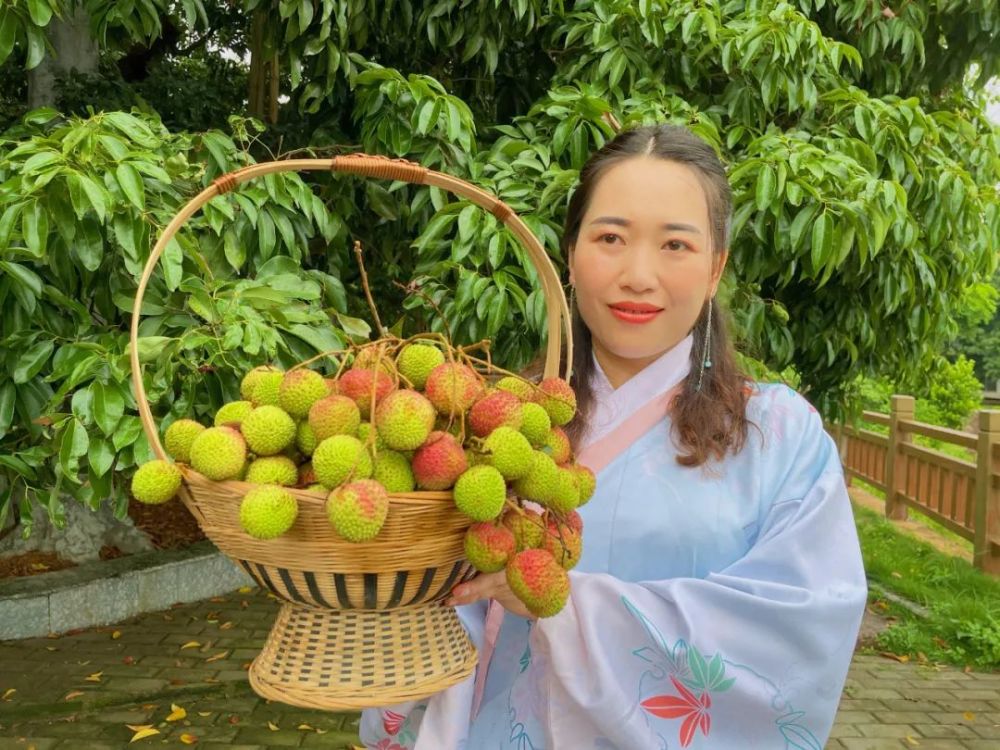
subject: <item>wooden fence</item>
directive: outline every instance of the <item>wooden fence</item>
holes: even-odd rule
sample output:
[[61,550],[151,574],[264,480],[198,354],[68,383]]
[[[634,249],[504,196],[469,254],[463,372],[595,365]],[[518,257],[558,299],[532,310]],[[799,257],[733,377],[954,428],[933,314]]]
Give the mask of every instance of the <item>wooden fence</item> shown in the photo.
[[[844,425],[831,430],[838,442],[848,483],[856,477],[885,492],[885,513],[889,519],[906,519],[909,508],[919,512],[973,543],[973,564],[983,571],[1000,576],[1000,411],[981,410],[978,415],[978,433],[970,433],[918,422],[914,418],[915,398],[896,394],[891,400],[890,414],[864,411],[863,422],[888,427],[888,434]],[[969,449],[972,460],[963,460],[912,442],[917,435]]]

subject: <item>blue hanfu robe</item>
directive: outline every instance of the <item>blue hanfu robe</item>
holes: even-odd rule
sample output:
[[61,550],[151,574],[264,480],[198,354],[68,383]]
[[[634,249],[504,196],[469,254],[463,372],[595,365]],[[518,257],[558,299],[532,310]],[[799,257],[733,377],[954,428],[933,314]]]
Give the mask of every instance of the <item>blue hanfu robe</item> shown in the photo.
[[[822,749],[830,733],[864,611],[867,591],[861,555],[838,453],[818,414],[803,398],[784,385],[756,385],[749,400],[750,434],[741,453],[695,468],[679,466],[668,414],[629,442],[598,474],[595,496],[579,510],[584,522],[582,559],[570,574],[571,594],[565,609],[553,617],[530,621],[506,612],[489,664],[478,710],[473,714],[475,681],[472,677],[428,699],[362,713],[361,735],[366,747],[381,750],[584,750],[691,748],[695,750]],[[591,444],[642,417],[654,396],[662,396],[688,374],[690,337],[617,389],[612,389],[598,368],[594,385],[598,401],[585,441]],[[484,647],[485,602],[458,608],[476,648]]]

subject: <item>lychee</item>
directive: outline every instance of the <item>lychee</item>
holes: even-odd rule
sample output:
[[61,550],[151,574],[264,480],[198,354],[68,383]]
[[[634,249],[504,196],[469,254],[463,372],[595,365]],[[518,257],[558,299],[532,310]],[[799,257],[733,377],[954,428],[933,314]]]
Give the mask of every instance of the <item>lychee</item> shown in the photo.
[[247,401],[235,401],[224,404],[217,412],[214,419],[214,426],[218,426],[227,425],[239,428],[242,421],[251,411],[254,408],[252,402]]
[[416,450],[412,462],[413,471],[417,486],[427,490],[445,490],[451,488],[460,475],[468,468],[464,450],[459,442],[449,433],[435,431],[430,434],[426,442]]
[[511,590],[522,602],[531,613],[538,617],[549,617],[558,613],[565,606],[569,593],[569,578],[566,571],[546,549],[528,549],[515,554],[506,567],[506,579]]
[[378,433],[389,447],[395,450],[415,450],[425,442],[433,429],[436,413],[430,401],[417,391],[407,389],[394,391],[386,396],[376,407],[374,422]]
[[449,416],[456,416],[467,411],[483,392],[482,382],[478,374],[468,366],[459,363],[445,362],[432,370],[428,376],[424,390],[427,397],[440,413]]
[[574,464],[569,467],[576,475],[580,492],[578,505],[584,505],[592,497],[596,487],[596,478],[593,472],[589,467],[577,464]]
[[327,499],[326,508],[328,519],[340,536],[351,542],[366,542],[376,537],[384,524],[389,508],[389,498],[385,487],[375,480],[364,479],[348,483],[333,490]]
[[551,420],[548,414],[542,406],[534,402],[522,404],[522,421],[520,430],[528,439],[532,446],[539,447],[545,444],[551,430]]
[[543,505],[547,505],[558,489],[559,477],[559,470],[550,456],[539,451],[534,451],[532,465],[528,473],[514,482],[513,488],[519,497],[537,502]]
[[172,423],[167,429],[164,436],[165,449],[177,462],[190,463],[190,448],[195,438],[207,428],[203,425],[191,419],[181,419]]
[[512,532],[506,526],[483,522],[472,524],[466,532],[464,539],[464,550],[466,559],[481,573],[491,573],[501,571],[508,561],[516,553],[516,541]]
[[521,433],[510,427],[502,426],[493,431],[483,443],[484,461],[493,466],[508,480],[516,480],[526,475],[532,467],[535,453],[526,437]]
[[356,435],[358,426],[361,420],[360,411],[354,400],[344,395],[332,395],[321,399],[312,404],[308,413],[308,423],[318,442],[337,434]]
[[252,488],[244,497],[241,503],[239,517],[241,525],[248,535],[258,539],[272,539],[286,533],[294,524],[298,511],[297,501],[291,493],[279,486],[269,485]]
[[501,519],[501,523],[513,532],[518,550],[535,548],[542,544],[544,535],[544,523],[541,515],[533,510],[525,508],[519,511],[512,509],[505,512]]
[[572,569],[579,561],[582,551],[582,537],[579,531],[574,528],[568,523],[561,523],[550,517],[547,524],[542,548],[548,550],[559,564],[566,570]]
[[304,368],[286,372],[282,380],[279,391],[279,406],[295,419],[301,419],[307,416],[312,405],[317,401],[328,396],[328,387],[323,376],[316,371]]
[[393,356],[388,346],[382,343],[377,343],[366,346],[358,351],[352,364],[352,369],[366,369],[373,370],[377,368],[391,376],[395,375],[396,369],[393,360]]
[[509,392],[519,398],[519,400],[526,402],[534,400],[535,388],[533,385],[524,379],[512,376],[505,376],[496,382],[495,387],[501,390]]
[[369,478],[372,474],[372,462],[369,454],[362,443],[356,438],[345,435],[335,435],[320,442],[312,456],[312,464],[318,481],[331,490],[349,480]]
[[553,424],[561,426],[571,422],[576,410],[576,399],[574,391],[564,379],[556,377],[543,379],[539,385],[540,392],[536,392],[535,399],[547,412]]
[[196,437],[191,446],[191,465],[197,472],[214,481],[223,481],[239,477],[245,468],[247,453],[247,444],[240,432],[232,428],[223,426],[208,428]]
[[[261,382],[265,380],[264,376],[269,374],[273,380],[275,372],[281,375],[281,371],[276,367],[269,365],[264,365],[253,368],[245,375],[241,382],[240,391],[242,399],[252,401],[254,388]],[[274,380],[280,384],[280,376]]]
[[358,406],[362,418],[366,420],[371,419],[372,393],[374,388],[376,404],[388,395],[396,387],[392,378],[381,370],[351,369],[342,375],[338,381],[339,393],[354,400]]
[[139,467],[133,476],[131,484],[132,493],[136,500],[145,504],[161,504],[174,497],[180,488],[182,476],[178,467],[168,461],[156,459],[148,462]]
[[389,449],[379,450],[373,461],[373,478],[385,486],[386,490],[391,493],[409,493],[415,489],[415,481],[409,460],[401,453]]
[[303,421],[297,424],[295,443],[295,447],[305,456],[311,456],[314,451],[318,441],[314,432],[307,421]]
[[[279,401],[280,387],[285,374],[281,371],[273,368],[257,368],[257,376],[251,381],[244,398],[249,400],[257,407],[265,405],[278,405]],[[255,371],[251,371],[248,377]]]
[[493,390],[482,397],[470,408],[468,420],[474,434],[480,437],[486,437],[498,427],[505,426],[516,430],[520,428],[522,418],[521,413],[521,402],[515,395],[503,390]]
[[476,521],[489,521],[498,517],[504,508],[507,490],[505,481],[501,473],[491,466],[479,465],[468,469],[460,475],[455,483],[453,494],[456,507],[467,516]]
[[397,357],[396,364],[399,373],[417,389],[423,389],[430,373],[433,369],[445,361],[445,357],[442,351],[434,345],[418,342],[414,342],[404,346]]
[[564,464],[570,461],[572,457],[572,450],[569,438],[563,429],[557,426],[553,426],[543,446],[542,446],[549,454],[557,464]]
[[578,480],[575,472],[567,468],[557,467],[557,478],[553,490],[545,500],[537,500],[549,508],[558,512],[565,513],[575,509],[579,502],[580,492]]
[[260,456],[274,455],[282,452],[294,442],[297,428],[294,421],[290,415],[275,405],[265,405],[253,409],[241,424],[241,431],[250,450]]
[[298,482],[298,468],[293,460],[285,456],[265,456],[256,459],[249,464],[245,477],[245,481],[257,484],[273,484],[285,486],[295,486]]

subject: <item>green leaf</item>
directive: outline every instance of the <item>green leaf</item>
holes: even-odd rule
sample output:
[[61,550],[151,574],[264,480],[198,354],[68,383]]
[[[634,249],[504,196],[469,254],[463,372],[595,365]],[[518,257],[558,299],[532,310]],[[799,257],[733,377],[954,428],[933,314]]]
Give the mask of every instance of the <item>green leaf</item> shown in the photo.
[[31,204],[25,209],[22,219],[22,229],[27,247],[34,257],[39,258],[44,256],[47,245],[49,231],[48,214],[45,208],[41,203],[36,201]]
[[827,262],[830,258],[833,236],[833,219],[830,213],[824,210],[812,226],[811,245],[811,258],[813,269],[818,272]]
[[776,180],[775,172],[771,166],[765,164],[758,173],[755,192],[755,203],[758,211],[762,211],[770,205],[774,197]]
[[142,431],[142,426],[139,418],[132,415],[128,415],[123,418],[117,428],[112,435],[112,444],[116,452],[120,452],[124,447],[132,445]]
[[156,359],[162,352],[167,343],[175,340],[174,338],[163,336],[146,336],[140,337],[137,341],[137,346],[140,362],[144,363]]
[[43,341],[33,345],[21,355],[12,374],[13,383],[22,384],[34,378],[47,362],[55,346],[52,341]]
[[49,4],[46,0],[27,0],[28,11],[32,22],[38,26],[46,26],[49,22],[52,16],[52,10]]
[[123,192],[127,198],[135,207],[141,211],[145,210],[145,196],[143,183],[139,174],[133,166],[126,162],[119,164],[116,170],[116,174],[117,180]]
[[10,56],[13,49],[15,41],[18,22],[18,17],[13,11],[5,8],[0,8],[0,65]]
[[113,434],[124,412],[124,400],[122,394],[115,385],[106,385],[98,381],[91,386],[93,393],[93,414],[95,422],[105,435]]
[[812,221],[821,206],[815,203],[810,203],[802,208],[798,213],[792,223],[790,230],[790,241],[792,250],[797,250],[801,245],[805,230],[810,226]]
[[89,446],[89,436],[85,427],[74,418],[70,418],[63,432],[60,443],[59,459],[61,467],[67,477],[74,477],[78,470],[78,459],[87,453]]
[[0,386],[0,438],[4,437],[12,425],[16,394],[16,389],[13,383],[8,382]]

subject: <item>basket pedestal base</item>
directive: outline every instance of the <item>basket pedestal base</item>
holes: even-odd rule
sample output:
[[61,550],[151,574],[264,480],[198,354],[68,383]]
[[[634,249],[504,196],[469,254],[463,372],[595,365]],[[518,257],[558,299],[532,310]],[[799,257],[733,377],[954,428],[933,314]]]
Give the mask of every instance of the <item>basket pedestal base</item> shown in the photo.
[[263,649],[251,666],[248,677],[255,692],[265,698],[303,707],[330,710],[349,710],[385,706],[426,697],[466,679],[474,670],[479,657],[454,609],[436,604],[389,611],[319,610],[284,602]]

